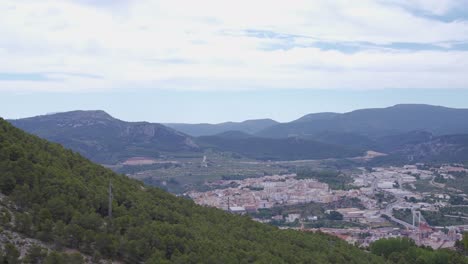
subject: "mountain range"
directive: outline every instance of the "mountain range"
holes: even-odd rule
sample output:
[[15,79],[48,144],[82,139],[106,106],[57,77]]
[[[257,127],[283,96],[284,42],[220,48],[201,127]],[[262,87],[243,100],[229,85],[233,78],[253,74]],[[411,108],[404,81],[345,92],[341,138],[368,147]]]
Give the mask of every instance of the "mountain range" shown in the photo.
[[222,152],[232,152],[251,159],[271,160],[319,159],[361,156],[367,149],[389,154],[387,158],[380,158],[380,160],[412,162],[437,159],[443,156],[456,162],[465,160],[468,142],[461,140],[468,132],[468,109],[457,109],[438,106],[411,104],[403,104],[385,108],[363,109],[341,114],[328,112],[309,114],[291,122],[281,123],[268,119],[250,120],[242,122],[229,122],[218,124],[162,124],[143,122],[127,122],[114,118],[102,111],[74,111],[14,120],[9,120],[16,126],[29,132],[49,140],[60,143],[84,155],[94,161],[104,164],[114,164],[133,157],[157,157],[187,153],[199,155],[207,148]]
[[328,112],[308,114],[291,122],[281,123],[269,119],[251,120],[238,123],[230,122],[219,124],[167,124],[168,126],[192,136],[202,136],[213,135],[231,130],[235,130],[262,137],[282,138],[292,136],[308,137],[317,136],[326,133],[341,133],[362,135],[373,138],[383,136],[400,134],[412,131],[426,131],[438,135],[468,133],[468,109],[460,109],[420,104],[399,104],[394,106],[383,108],[362,109],[344,113],[336,113]]
[[326,113],[310,114],[288,123],[278,124],[267,128],[257,133],[258,136],[271,137],[306,136],[307,137],[316,136],[326,132],[339,133],[348,133],[361,135],[373,138],[384,136],[400,134],[413,131],[426,131],[438,135],[468,133],[468,109],[457,109],[438,106],[411,104],[402,104],[385,108],[363,109],[341,114],[335,113]]
[[202,136],[207,136],[214,135],[228,131],[238,131],[250,134],[255,134],[271,126],[279,124],[279,123],[271,119],[259,119],[255,120],[248,120],[241,122],[227,122],[216,124],[209,124],[205,123],[199,124],[168,123],[163,124],[174,129],[195,137]]
[[103,111],[73,111],[71,112],[59,113],[15,120],[11,120],[11,123],[17,127],[48,140],[62,144],[82,154],[95,162],[106,164],[112,164],[136,156],[142,156],[159,157],[162,153],[171,152],[199,151],[199,146],[195,143],[191,137],[160,124],[144,122],[127,122],[114,118]]
[[184,154],[191,155],[201,155],[201,150],[212,149],[222,152],[233,152],[245,157],[264,160],[319,159],[339,157],[349,157],[363,155],[363,150],[304,139],[280,138],[268,138],[256,137],[241,131],[228,131],[212,136],[193,137],[160,124],[144,122],[127,122],[114,118],[103,111],[72,111],[9,121],[17,127],[48,140],[59,143],[80,153],[95,162],[103,164],[115,164],[136,157],[158,158],[163,156]]
[[212,136],[206,136],[198,137],[197,141],[200,146],[204,148],[209,148],[221,151],[226,151],[236,153],[248,158],[263,160],[292,160],[315,159],[340,158],[353,157],[363,155],[365,152],[363,148],[350,147],[336,144],[332,144],[318,141],[300,138],[267,138],[252,136],[238,132],[232,131]]

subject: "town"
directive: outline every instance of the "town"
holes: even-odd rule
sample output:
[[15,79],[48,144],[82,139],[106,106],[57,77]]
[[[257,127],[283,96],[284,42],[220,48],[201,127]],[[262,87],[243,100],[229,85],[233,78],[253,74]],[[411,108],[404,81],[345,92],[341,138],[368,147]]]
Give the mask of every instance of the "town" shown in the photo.
[[442,248],[454,248],[456,241],[461,239],[462,233],[468,226],[468,221],[464,191],[443,184],[448,179],[454,178],[454,175],[465,175],[468,171],[463,165],[457,164],[434,166],[420,163],[398,167],[382,167],[364,168],[340,173],[352,178],[352,182],[345,188],[330,188],[329,184],[316,179],[299,177],[296,173],[268,176],[238,180],[221,180],[211,183],[213,189],[205,192],[192,191],[187,193],[197,204],[219,208],[235,214],[249,214],[256,221],[273,224],[283,228],[297,229],[306,232],[322,232],[334,235],[354,244],[364,247],[377,240],[390,237],[407,237],[412,239],[419,245],[429,246],[435,249]]

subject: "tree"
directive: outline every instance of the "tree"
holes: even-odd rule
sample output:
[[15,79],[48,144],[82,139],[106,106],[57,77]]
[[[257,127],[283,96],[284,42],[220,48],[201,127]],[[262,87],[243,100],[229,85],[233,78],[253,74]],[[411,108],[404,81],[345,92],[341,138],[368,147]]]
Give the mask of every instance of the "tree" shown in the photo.
[[464,251],[467,252],[468,250],[468,233],[466,232],[464,232],[463,235],[462,242],[464,247]]
[[96,235],[96,249],[104,255],[102,256],[104,256],[108,258],[112,258],[116,253],[118,243],[117,242],[113,236],[106,234],[101,234],[103,233]]
[[374,242],[370,245],[370,249],[372,253],[378,255],[383,256],[387,258],[393,253],[405,251],[412,247],[415,247],[415,244],[413,240],[406,238],[391,238],[387,239],[381,239]]
[[5,262],[9,264],[15,264],[20,263],[19,256],[20,258],[20,253],[14,245],[10,243],[6,243],[8,244],[5,244],[4,253],[4,262]]
[[32,233],[32,228],[33,224],[32,223],[32,219],[30,215],[26,213],[17,213],[15,216],[15,230],[19,232],[24,233],[28,235],[31,235]]
[[45,258],[44,263],[45,264],[61,264],[66,263],[64,258],[63,255],[55,251],[53,251]]
[[14,176],[9,173],[2,173],[1,177],[0,178],[0,190],[3,194],[8,195],[12,192],[16,185],[16,181]]
[[84,263],[84,259],[82,255],[78,253],[74,253],[70,254],[65,254],[64,257],[65,263],[70,264],[80,264]]
[[37,264],[41,264],[46,257],[47,255],[47,250],[39,246],[35,245],[34,245],[30,247],[23,261],[24,263]]
[[336,211],[330,211],[330,213],[328,215],[328,219],[333,220],[343,220],[343,215],[340,213]]

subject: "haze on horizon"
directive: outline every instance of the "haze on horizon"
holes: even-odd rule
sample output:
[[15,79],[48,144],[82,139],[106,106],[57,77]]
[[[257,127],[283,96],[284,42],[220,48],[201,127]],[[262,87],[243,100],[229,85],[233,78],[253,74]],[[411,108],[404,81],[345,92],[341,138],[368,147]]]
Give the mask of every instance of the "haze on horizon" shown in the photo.
[[84,0],[6,1],[0,2],[0,94],[2,98],[0,113],[4,118],[17,118],[78,109],[102,109],[119,118],[131,121],[142,120],[156,122],[216,123],[268,117],[283,122],[314,112],[343,112],[372,107],[384,107],[402,103],[422,103],[467,109],[468,86],[468,0],[366,0],[357,2],[341,1],[207,1],[94,1]]

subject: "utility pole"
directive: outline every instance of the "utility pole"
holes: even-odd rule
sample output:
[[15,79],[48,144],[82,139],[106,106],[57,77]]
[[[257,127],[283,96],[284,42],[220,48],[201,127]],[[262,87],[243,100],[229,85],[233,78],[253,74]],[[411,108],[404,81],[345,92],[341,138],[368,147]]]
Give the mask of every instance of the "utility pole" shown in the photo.
[[109,197],[108,214],[109,219],[112,219],[112,202],[113,198],[112,189],[112,184],[110,179],[109,181],[109,186],[108,193]]

